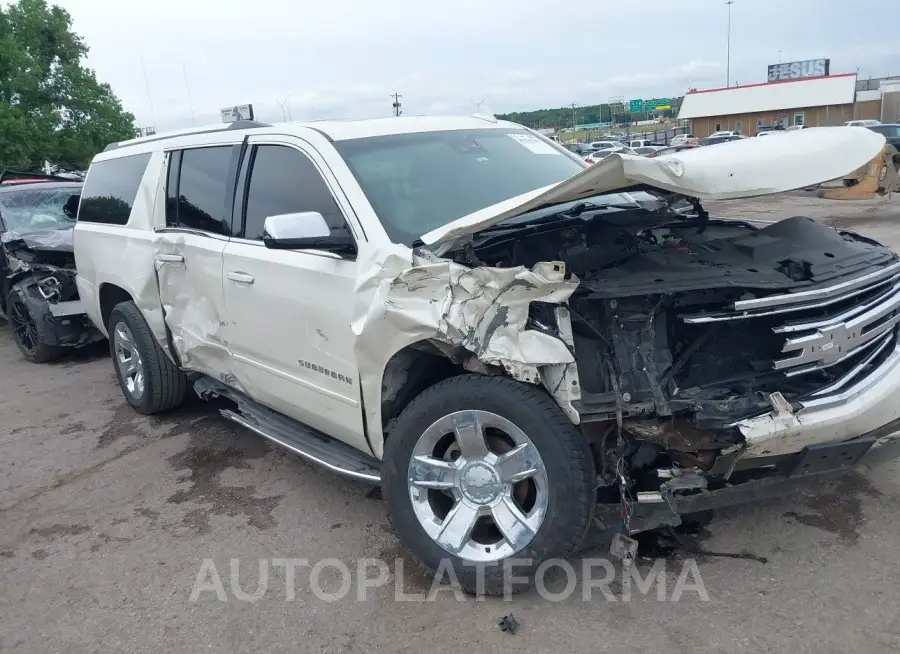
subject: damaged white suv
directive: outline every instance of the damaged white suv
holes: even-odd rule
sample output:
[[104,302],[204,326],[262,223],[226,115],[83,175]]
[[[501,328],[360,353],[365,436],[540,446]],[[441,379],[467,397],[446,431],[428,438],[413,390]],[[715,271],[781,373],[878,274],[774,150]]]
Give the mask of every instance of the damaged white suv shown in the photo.
[[204,398],[219,398],[224,416],[329,469],[382,485],[389,517],[404,545],[433,570],[446,558],[465,589],[501,592],[506,563],[516,560],[516,575],[526,577],[546,558],[571,553],[582,543],[590,525],[625,534],[680,522],[680,515],[783,493],[798,480],[827,479],[896,454],[900,429],[900,259],[874,241],[797,216],[760,229],[744,222],[710,218],[701,201],[753,196],[800,188],[840,176],[868,162],[882,148],[884,137],[859,128],[815,128],[768,140],[749,139],[653,159],[616,154],[591,167],[558,145],[519,125],[485,118],[415,117],[365,121],[269,125],[245,122],[113,144],[95,158],[85,182],[75,237],[78,290],[92,321],[107,335],[124,398],[140,413],[154,413],[178,406],[190,385]]

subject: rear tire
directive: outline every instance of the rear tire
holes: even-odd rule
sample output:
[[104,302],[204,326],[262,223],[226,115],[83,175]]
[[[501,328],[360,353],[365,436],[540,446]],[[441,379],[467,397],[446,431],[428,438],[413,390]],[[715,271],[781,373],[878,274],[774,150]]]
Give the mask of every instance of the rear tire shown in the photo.
[[157,342],[139,309],[132,301],[117,304],[111,313],[108,326],[110,350],[118,382],[125,398],[136,411],[143,414],[154,414],[175,408],[182,404],[186,394],[188,383],[185,375],[164,352]]
[[[386,443],[382,481],[388,516],[401,542],[432,572],[441,569],[445,582],[448,562],[465,592],[493,595],[522,590],[533,584],[535,570],[547,559],[572,553],[581,543],[589,525],[594,503],[595,463],[586,439],[542,389],[499,376],[464,375],[444,380],[426,390],[403,410]],[[518,586],[511,587],[511,575],[515,575]]]
[[19,287],[14,287],[7,296],[6,311],[9,323],[16,344],[25,358],[34,363],[45,363],[60,358],[66,350],[58,346],[48,345],[45,341],[45,327],[39,316],[35,316],[30,306],[25,290]]

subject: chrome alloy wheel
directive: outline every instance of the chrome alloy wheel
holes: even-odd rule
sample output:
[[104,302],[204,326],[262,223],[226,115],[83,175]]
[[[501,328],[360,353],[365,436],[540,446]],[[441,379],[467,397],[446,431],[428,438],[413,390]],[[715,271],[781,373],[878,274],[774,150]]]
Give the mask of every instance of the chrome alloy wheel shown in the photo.
[[117,369],[128,392],[134,400],[140,400],[144,394],[145,384],[142,360],[134,341],[131,331],[124,322],[119,322],[115,327],[113,334],[113,343]]
[[459,411],[443,417],[426,429],[415,445],[408,469],[409,492],[414,512],[424,530],[444,550],[463,559],[478,562],[497,561],[511,556],[528,545],[540,529],[546,515],[549,501],[549,482],[543,461],[535,446],[525,433],[502,416],[487,411]]

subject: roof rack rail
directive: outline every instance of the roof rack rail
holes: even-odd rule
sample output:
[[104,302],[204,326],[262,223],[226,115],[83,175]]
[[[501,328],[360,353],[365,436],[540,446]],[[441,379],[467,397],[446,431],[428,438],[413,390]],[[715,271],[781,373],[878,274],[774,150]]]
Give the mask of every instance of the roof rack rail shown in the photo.
[[178,137],[210,133],[214,133],[223,131],[248,129],[266,127],[270,127],[270,124],[252,120],[240,120],[225,124],[220,124],[210,127],[193,130],[186,130],[178,131],[162,134],[157,134],[119,142],[114,142],[107,145],[103,151],[105,152],[128,146],[158,141],[166,140]]
[[38,172],[28,172],[9,170],[3,170],[0,174],[0,183],[15,180],[30,180],[53,181],[61,182],[78,181],[66,177]]

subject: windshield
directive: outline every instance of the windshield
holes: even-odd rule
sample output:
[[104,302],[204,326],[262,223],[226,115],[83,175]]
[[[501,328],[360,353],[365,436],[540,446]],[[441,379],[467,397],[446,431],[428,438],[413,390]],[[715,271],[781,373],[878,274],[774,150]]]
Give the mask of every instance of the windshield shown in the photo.
[[559,146],[538,138],[525,130],[480,129],[403,134],[338,141],[333,145],[339,151],[378,215],[388,235],[393,242],[410,244],[424,234],[466,215],[516,196],[563,181],[581,172],[586,166]]
[[64,214],[63,207],[70,196],[78,194],[79,188],[62,188],[26,189],[0,193],[0,218],[6,230],[21,232],[66,229],[74,226],[75,221]]

